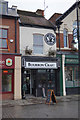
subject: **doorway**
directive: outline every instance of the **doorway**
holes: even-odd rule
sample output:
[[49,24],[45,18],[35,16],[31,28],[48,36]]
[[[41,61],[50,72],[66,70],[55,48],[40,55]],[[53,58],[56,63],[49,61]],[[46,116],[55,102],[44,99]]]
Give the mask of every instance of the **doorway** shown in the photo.
[[53,89],[55,92],[55,81],[56,79],[55,74],[55,70],[51,69],[35,69],[37,70],[32,70],[31,73],[31,79],[32,91],[33,95],[37,97],[42,96],[43,96],[43,88],[45,92],[45,95],[47,95],[47,90],[49,89]]
[[26,88],[27,86],[26,94],[30,94],[30,74],[26,74]]

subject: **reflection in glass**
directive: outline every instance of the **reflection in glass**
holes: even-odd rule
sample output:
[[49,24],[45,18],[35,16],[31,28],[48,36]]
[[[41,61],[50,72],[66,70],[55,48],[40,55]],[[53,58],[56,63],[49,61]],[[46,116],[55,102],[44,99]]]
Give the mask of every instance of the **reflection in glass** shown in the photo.
[[11,88],[12,80],[12,75],[6,74],[5,73],[2,77],[2,92],[11,92]]

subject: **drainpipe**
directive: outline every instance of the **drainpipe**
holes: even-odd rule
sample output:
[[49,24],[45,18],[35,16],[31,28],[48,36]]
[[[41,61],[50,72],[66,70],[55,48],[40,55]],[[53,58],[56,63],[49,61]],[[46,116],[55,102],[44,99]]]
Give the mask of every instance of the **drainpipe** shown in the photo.
[[17,18],[15,18],[15,53],[17,53]]
[[59,48],[59,52],[60,50],[60,25],[58,25],[58,36]]

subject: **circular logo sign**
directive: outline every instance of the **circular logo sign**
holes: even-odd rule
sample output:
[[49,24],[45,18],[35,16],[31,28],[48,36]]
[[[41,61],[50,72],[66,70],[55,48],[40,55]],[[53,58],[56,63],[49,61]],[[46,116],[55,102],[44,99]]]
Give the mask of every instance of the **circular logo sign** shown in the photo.
[[12,66],[12,59],[8,58],[7,60],[6,58],[6,65],[8,66]]
[[49,33],[47,33],[44,38],[45,42],[49,45],[54,45],[56,41],[56,39],[54,35],[55,34]]

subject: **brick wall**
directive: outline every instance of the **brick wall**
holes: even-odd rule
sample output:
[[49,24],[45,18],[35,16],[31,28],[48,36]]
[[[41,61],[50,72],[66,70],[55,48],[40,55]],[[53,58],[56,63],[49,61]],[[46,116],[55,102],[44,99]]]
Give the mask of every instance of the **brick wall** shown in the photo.
[[[72,43],[71,43],[73,39],[73,35],[72,34],[68,34],[68,38],[69,48],[72,48]],[[63,33],[60,33],[60,48],[64,48],[64,42],[63,37]],[[59,42],[58,33],[56,33],[56,38],[57,48],[59,48]]]
[[0,94],[0,100],[5,100],[14,99],[14,95],[12,93],[8,93],[6,94]]
[[[5,50],[0,50],[0,53],[15,53],[15,19],[11,18],[3,18],[1,19],[0,20],[0,27],[6,29],[4,28],[8,29],[8,44],[10,51],[7,49],[8,50],[3,49]],[[14,94],[10,93],[4,93],[6,94],[2,94],[2,99],[5,100],[10,99],[14,99]],[[19,53],[19,24],[17,20],[17,53]],[[11,44],[10,39],[13,39],[13,41]],[[1,98],[1,93],[0,95],[0,100]]]
[[[8,43],[10,51],[6,50],[2,50],[2,53],[15,53],[15,19],[9,19],[3,18],[2,21],[0,20],[1,21],[0,24],[0,25],[4,26],[8,26],[9,27],[8,30]],[[19,24],[17,20],[17,53],[19,53]],[[13,39],[14,40],[12,44],[10,41],[10,39]]]

